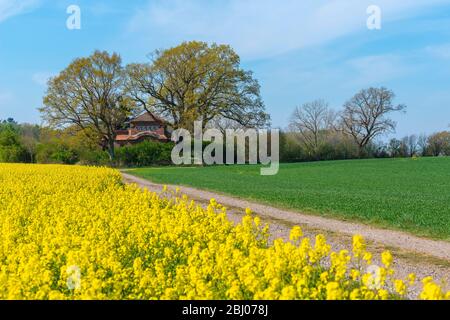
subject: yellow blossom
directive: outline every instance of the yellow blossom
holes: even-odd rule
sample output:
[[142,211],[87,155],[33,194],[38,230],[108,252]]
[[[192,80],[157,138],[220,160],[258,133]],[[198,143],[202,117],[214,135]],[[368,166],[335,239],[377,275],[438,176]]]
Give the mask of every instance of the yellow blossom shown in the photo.
[[416,274],[412,273],[408,275],[408,280],[410,285],[414,285],[414,284],[416,280]]
[[295,242],[299,240],[303,236],[302,229],[298,226],[296,226],[291,230],[290,235],[290,240]]
[[328,300],[338,300],[342,299],[342,291],[337,282],[330,282],[326,285],[327,299]]
[[386,268],[390,268],[391,265],[393,261],[392,253],[391,255],[390,251],[385,251],[384,253],[383,251],[381,258],[382,256],[382,262],[385,266]]
[[[299,226],[292,229],[289,242],[281,239],[270,242],[268,225],[263,226],[260,219],[248,208],[240,223],[235,224],[227,219],[226,208],[212,199],[206,209],[178,192],[167,194],[167,186],[161,194],[139,189],[138,185],[123,185],[120,172],[107,168],[49,165],[0,164],[0,261],[0,299],[101,300],[214,299],[387,299],[395,296],[394,288],[401,296],[407,296],[408,287],[404,281],[392,279],[392,254],[383,252],[382,261],[386,268],[378,268],[375,274],[361,274],[361,259],[369,263],[372,258],[361,235],[353,237],[353,250],[334,252],[323,235],[317,235],[313,245],[308,237],[304,237]],[[425,278],[420,299],[450,299],[450,294],[430,278]],[[407,280],[411,285],[416,279],[411,274]]]
[[353,250],[354,256],[358,258],[359,257],[363,255],[366,249],[366,245],[364,240],[362,236],[360,235],[355,235],[353,238]]
[[402,296],[404,296],[406,293],[407,288],[405,283],[401,280],[395,280],[394,283],[395,291]]

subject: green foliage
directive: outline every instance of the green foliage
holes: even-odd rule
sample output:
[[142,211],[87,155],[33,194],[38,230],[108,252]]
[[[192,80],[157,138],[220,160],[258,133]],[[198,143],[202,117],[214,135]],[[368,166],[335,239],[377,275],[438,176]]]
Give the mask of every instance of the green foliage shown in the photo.
[[436,156],[444,155],[449,156],[450,154],[450,132],[446,131],[442,131],[444,132],[439,132],[432,135],[428,138],[428,148],[427,152],[429,155]]
[[11,122],[2,122],[0,125],[0,162],[7,162],[11,163],[16,162],[26,162],[27,158],[26,150],[25,150],[20,141],[20,136],[16,124]]
[[78,151],[79,155],[79,160],[77,164],[82,165],[106,166],[112,165],[111,164],[111,163],[109,155],[106,151],[103,151],[99,149],[83,149]]
[[127,146],[117,149],[116,153],[116,157],[118,165],[123,166],[142,166],[163,165],[167,165],[171,163],[171,152],[174,146],[174,143],[163,143],[151,141],[146,141],[141,143],[134,145]]
[[55,161],[59,163],[68,164],[73,164],[77,163],[79,159],[76,151],[66,147],[62,146],[62,147],[57,149],[53,154],[52,156]]
[[450,158],[387,159],[340,161],[332,161],[281,165],[278,175],[272,176],[260,176],[260,166],[219,166],[187,168],[158,168],[136,169],[132,173],[159,183],[191,186],[214,191],[304,212],[364,222],[391,228],[409,231],[417,234],[450,240]]
[[232,120],[246,127],[266,127],[270,121],[270,116],[266,113],[264,104],[260,95],[260,86],[258,82],[253,76],[252,72],[242,69],[240,58],[230,46],[191,41],[183,43],[175,47],[154,52],[152,62],[147,64],[131,64],[126,67],[127,81],[127,92],[129,96],[147,110],[153,110],[171,119],[174,128],[184,128],[192,131],[194,121],[201,118],[206,123],[214,119],[221,118]]
[[46,164],[50,163],[61,164],[74,164],[78,162],[79,158],[78,154],[76,150],[72,149],[63,143],[61,142],[54,142],[48,143],[38,145],[37,150],[36,159],[38,163],[42,163]]
[[9,146],[18,145],[20,144],[18,132],[11,127],[7,127],[3,129],[2,129],[0,133],[0,145],[3,146]]
[[[342,160],[359,158],[361,156],[359,152],[358,147],[352,140],[345,136],[337,133],[329,134],[329,137],[319,146],[316,154],[312,154],[301,140],[301,137],[294,133],[290,132],[280,132],[280,161],[286,163],[312,161],[329,160]],[[366,156],[377,157],[377,151],[373,150]],[[373,148],[376,146],[368,145]]]
[[117,53],[110,54],[106,52],[96,51],[88,57],[75,59],[70,65],[49,81],[47,92],[43,100],[43,106],[39,109],[44,120],[51,126],[55,128],[65,128],[70,125],[80,130],[91,132],[84,138],[99,143],[103,138],[112,160],[114,156],[114,132],[136,109],[136,104],[126,97],[124,93],[124,85],[125,81],[121,58]]
[[0,162],[11,163],[15,163],[26,162],[27,157],[26,154],[26,150],[22,149],[24,148],[20,146],[0,146]]

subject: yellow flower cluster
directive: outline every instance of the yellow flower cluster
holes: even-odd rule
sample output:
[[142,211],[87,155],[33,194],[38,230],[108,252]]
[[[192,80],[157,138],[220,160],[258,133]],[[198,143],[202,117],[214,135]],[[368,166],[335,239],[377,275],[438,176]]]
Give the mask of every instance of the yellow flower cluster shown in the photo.
[[[122,184],[120,173],[112,169],[80,167],[0,164],[0,299],[391,299],[406,297],[409,286],[417,280],[413,274],[405,280],[393,279],[392,256],[384,252],[382,259],[384,267],[369,269],[372,257],[366,250],[364,240],[358,236],[354,237],[353,252],[332,252],[324,236],[318,235],[314,243],[304,237],[299,227],[293,228],[289,242],[277,240],[269,244],[267,227],[248,210],[241,223],[236,226],[226,218],[226,210],[213,199],[206,210],[183,196],[167,197]],[[441,299],[450,298],[431,278],[423,281],[424,289],[419,298],[426,299]]]

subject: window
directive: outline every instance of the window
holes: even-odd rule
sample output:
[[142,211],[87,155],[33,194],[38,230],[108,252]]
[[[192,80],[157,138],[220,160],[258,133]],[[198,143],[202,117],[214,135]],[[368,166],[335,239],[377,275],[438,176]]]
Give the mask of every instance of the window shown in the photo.
[[159,127],[155,125],[151,125],[153,126],[138,126],[135,128],[139,131],[156,131]]

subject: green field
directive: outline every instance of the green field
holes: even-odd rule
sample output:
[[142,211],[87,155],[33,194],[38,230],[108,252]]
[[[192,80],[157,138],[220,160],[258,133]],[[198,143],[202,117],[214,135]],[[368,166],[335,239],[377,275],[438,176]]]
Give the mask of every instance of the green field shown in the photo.
[[260,176],[258,166],[227,166],[184,168],[148,168],[132,170],[130,173],[150,180],[154,182],[197,187],[264,203],[279,207],[292,209],[307,213],[316,214],[408,231],[415,234],[435,238],[450,240],[450,158],[421,158],[416,160],[412,159],[397,159],[338,161],[281,165],[279,174],[275,176]]

